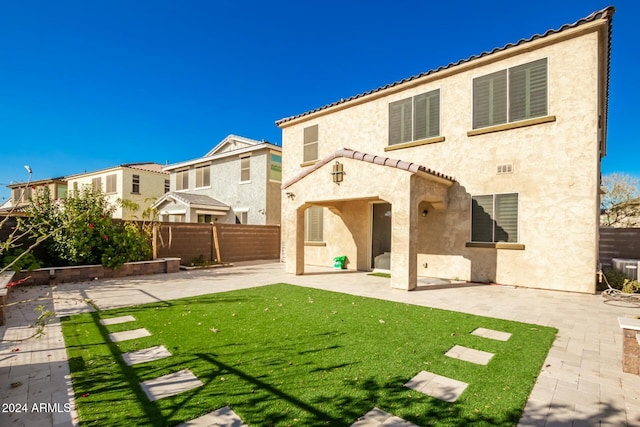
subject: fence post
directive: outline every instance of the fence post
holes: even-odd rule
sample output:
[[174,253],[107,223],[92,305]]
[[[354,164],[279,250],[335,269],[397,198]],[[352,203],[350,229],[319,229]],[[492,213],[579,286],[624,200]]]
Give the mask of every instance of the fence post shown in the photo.
[[220,250],[219,243],[218,234],[218,230],[217,225],[213,225],[212,229],[213,229],[214,244],[215,246],[216,258],[218,262],[221,262]]
[[157,231],[158,226],[159,225],[154,223],[152,229],[152,259],[157,259],[157,252],[158,254],[157,248],[157,244],[158,230]]

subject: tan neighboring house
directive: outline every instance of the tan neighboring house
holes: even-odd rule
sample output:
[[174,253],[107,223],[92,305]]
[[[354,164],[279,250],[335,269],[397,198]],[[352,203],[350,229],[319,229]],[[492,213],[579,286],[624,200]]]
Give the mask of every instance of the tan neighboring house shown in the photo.
[[[106,194],[107,198],[116,208],[112,217],[122,219],[142,219],[142,212],[149,207],[166,192],[169,191],[169,175],[162,170],[163,166],[156,163],[144,162],[123,164],[101,170],[72,175],[66,177],[68,184],[69,191],[78,191],[87,185],[95,189],[99,189]],[[130,200],[139,206],[135,211],[119,205],[118,200]]]
[[346,256],[349,270],[390,270],[392,288],[414,290],[421,276],[590,293],[594,293],[598,256],[600,166],[606,149],[607,109],[611,23],[614,8],[606,8],[574,23],[348,98],[277,122],[284,137],[282,227],[287,272],[304,275],[305,264],[331,266],[333,257]]
[[33,193],[40,188],[48,186],[50,196],[53,200],[62,199],[66,196],[67,190],[67,181],[65,177],[59,177],[33,181],[6,185],[11,191],[11,198],[6,201],[0,208],[0,214],[11,212],[17,214],[24,213],[31,202],[31,197]]
[[154,206],[162,221],[178,222],[221,223],[230,223],[268,225],[280,224],[281,215],[281,193],[280,188],[282,177],[282,149],[277,145],[230,134],[202,157],[166,166],[164,170],[170,173],[170,191],[157,201]]

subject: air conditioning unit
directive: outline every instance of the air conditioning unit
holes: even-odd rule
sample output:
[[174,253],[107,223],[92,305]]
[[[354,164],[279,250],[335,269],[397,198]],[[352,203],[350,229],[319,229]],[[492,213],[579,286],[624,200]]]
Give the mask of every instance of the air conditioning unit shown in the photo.
[[612,261],[613,269],[623,272],[629,279],[634,280],[638,280],[638,270],[640,267],[640,260],[636,259],[629,259],[613,258]]

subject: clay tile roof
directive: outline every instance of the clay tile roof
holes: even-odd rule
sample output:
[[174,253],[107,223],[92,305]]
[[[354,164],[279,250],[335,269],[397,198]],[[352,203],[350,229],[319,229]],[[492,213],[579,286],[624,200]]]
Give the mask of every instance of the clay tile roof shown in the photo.
[[[576,28],[582,25],[602,19],[608,21],[609,28],[608,55],[610,58],[611,40],[611,25],[612,19],[615,9],[612,5],[603,9],[594,12],[588,16],[577,21],[571,24],[566,24],[557,29],[550,29],[542,34],[536,34],[526,39],[521,39],[514,43],[509,43],[501,47],[496,47],[490,51],[486,51],[444,66],[436,68],[372,90],[352,96],[348,98],[343,98],[334,102],[307,112],[281,119],[275,122],[279,126],[293,120],[342,104],[412,81],[438,72],[444,70],[479,59],[492,54],[510,49],[515,47],[571,29]],[[607,87],[609,79],[609,65],[607,65]]]
[[340,157],[344,158],[348,158],[403,170],[413,173],[421,172],[451,182],[455,182],[454,178],[435,171],[424,166],[415,163],[393,159],[385,157],[361,152],[345,148],[342,148],[322,159],[318,161],[312,166],[303,170],[292,178],[283,183],[281,188],[284,189],[297,182],[321,167]]

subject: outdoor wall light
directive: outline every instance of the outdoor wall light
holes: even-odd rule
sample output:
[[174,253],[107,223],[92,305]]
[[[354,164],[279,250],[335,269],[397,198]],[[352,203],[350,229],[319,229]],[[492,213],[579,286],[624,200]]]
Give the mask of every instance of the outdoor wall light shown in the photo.
[[343,171],[343,164],[342,164],[337,161],[336,161],[334,165],[332,167],[333,182],[339,185],[343,180],[343,176],[347,174]]
[[292,200],[296,199],[295,198],[295,194],[291,192],[287,192],[285,193],[287,197],[288,198]]

